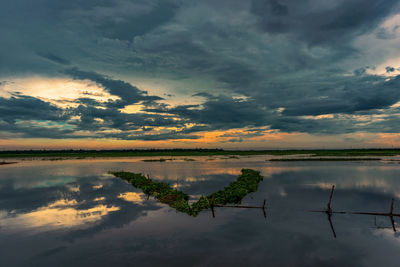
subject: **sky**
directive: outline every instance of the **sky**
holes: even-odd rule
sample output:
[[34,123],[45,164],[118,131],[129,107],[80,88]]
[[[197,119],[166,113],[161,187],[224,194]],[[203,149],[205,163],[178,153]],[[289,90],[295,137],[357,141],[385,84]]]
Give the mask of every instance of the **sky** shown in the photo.
[[400,147],[400,0],[206,0],[200,1],[184,0],[68,0],[1,0],[0,8],[0,150],[34,149],[197,148],[254,149]]

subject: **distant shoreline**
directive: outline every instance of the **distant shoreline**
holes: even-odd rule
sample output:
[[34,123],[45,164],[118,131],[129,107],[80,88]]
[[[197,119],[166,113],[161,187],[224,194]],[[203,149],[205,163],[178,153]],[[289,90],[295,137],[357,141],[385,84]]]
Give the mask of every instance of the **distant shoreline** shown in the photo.
[[0,165],[5,165],[18,163],[16,162],[10,162],[0,161]]
[[339,157],[341,158],[333,157],[322,158],[318,157],[307,157],[303,158],[275,158],[267,160],[268,161],[379,161],[383,159],[379,158],[373,158],[367,157],[363,158],[349,157]]
[[[40,150],[0,151],[0,158],[73,158],[78,159],[104,157],[149,157],[198,156],[240,156],[263,155],[281,156],[292,155],[308,155],[311,157],[349,157],[372,156],[395,156],[400,155],[400,149],[359,149],[321,150],[236,150],[208,149],[168,149],[164,150],[160,149],[154,149],[152,150]],[[364,160],[359,158],[358,160]]]

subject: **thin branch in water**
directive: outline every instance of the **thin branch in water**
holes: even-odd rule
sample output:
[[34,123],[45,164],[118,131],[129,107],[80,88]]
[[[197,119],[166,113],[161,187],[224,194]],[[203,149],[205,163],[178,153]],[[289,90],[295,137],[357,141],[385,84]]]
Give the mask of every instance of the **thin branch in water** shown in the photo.
[[396,232],[394,217],[400,217],[400,214],[397,214],[393,213],[394,207],[394,198],[392,198],[389,211],[388,213],[376,212],[354,212],[351,214],[365,215],[382,216],[389,217],[390,219],[391,225],[394,232]]
[[326,210],[314,210],[310,212],[319,212],[327,214],[327,216],[330,226],[332,232],[335,239],[337,236],[333,225],[332,218],[331,218],[333,214],[344,214],[347,212],[337,211],[333,211],[331,207],[332,202],[333,194],[335,187],[335,185],[333,185],[331,190],[330,193],[329,199],[328,201]]
[[264,199],[262,206],[256,206],[238,205],[226,205],[214,204],[214,198],[213,196],[210,202],[210,205],[213,216],[214,218],[215,216],[214,209],[215,207],[226,208],[236,208],[253,209],[261,209],[263,212],[264,217],[266,218],[266,199]]

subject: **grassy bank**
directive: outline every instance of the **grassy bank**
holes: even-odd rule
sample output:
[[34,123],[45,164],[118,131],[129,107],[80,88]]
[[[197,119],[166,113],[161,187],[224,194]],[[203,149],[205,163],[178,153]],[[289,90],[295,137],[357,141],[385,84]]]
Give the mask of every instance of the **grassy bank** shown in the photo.
[[321,156],[351,157],[364,156],[393,156],[400,155],[400,149],[362,149],[328,150],[245,150],[200,149],[180,149],[158,150],[152,150],[56,150],[58,151],[53,150],[5,151],[0,151],[0,158],[45,158],[49,157],[66,158],[74,158],[79,159],[101,157],[163,157],[168,158],[176,156],[240,156],[263,155],[274,155],[278,156],[291,155],[297,155],[308,154],[316,157]]
[[197,216],[202,210],[209,209],[212,198],[215,205],[225,205],[230,203],[235,204],[239,204],[246,195],[257,190],[259,183],[263,178],[258,171],[247,169],[242,169],[241,174],[237,179],[222,190],[220,190],[207,196],[201,196],[199,200],[189,205],[189,195],[181,191],[171,188],[169,184],[164,182],[155,181],[141,174],[126,172],[109,172],[113,175],[127,181],[135,187],[140,189],[147,195],[154,196],[159,201],[166,204],[180,212],[186,213],[191,216]]
[[374,161],[381,160],[381,158],[356,158],[352,157],[336,158],[324,158],[312,157],[309,157],[305,158],[280,158],[270,159],[267,161]]

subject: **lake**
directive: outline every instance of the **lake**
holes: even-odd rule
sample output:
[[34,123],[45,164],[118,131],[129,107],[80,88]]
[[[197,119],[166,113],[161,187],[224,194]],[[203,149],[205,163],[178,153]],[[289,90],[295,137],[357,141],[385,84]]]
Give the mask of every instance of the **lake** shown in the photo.
[[[390,218],[351,214],[350,212],[389,212],[391,198],[395,198],[394,213],[400,213],[400,165],[397,161],[272,162],[266,161],[267,155],[240,158],[216,157],[190,157],[193,161],[177,157],[175,161],[143,162],[143,158],[117,158],[49,161],[45,160],[28,160],[0,166],[0,246],[1,266],[364,266],[399,266],[400,235],[393,231]],[[178,212],[166,205],[158,202],[152,196],[148,199],[142,192],[126,182],[107,173],[120,170],[146,174],[154,179],[169,182],[171,186],[189,194],[193,200],[221,189],[237,178],[242,168],[260,170],[265,179],[259,184],[258,191],[249,195],[242,201],[243,205],[260,206],[266,198],[266,219],[261,209],[215,208],[215,219],[208,209],[195,218]],[[333,233],[327,214],[310,211],[326,209],[332,184],[336,186],[333,196],[332,210],[348,212],[346,214],[333,214],[331,218]]]

